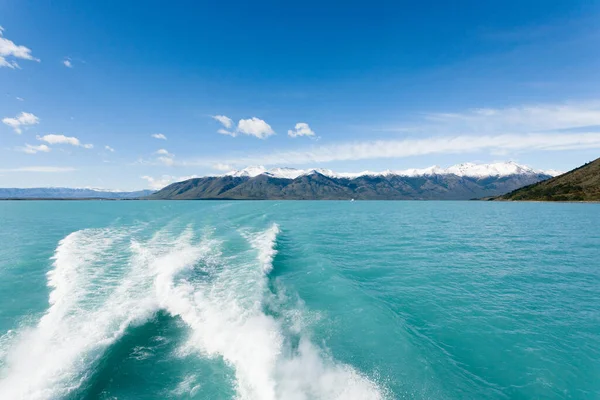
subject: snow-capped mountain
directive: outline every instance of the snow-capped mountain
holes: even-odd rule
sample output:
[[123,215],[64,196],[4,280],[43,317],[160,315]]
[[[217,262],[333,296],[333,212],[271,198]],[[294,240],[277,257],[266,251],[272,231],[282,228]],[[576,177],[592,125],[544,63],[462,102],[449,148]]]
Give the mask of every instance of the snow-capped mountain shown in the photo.
[[333,178],[342,178],[353,179],[364,176],[396,176],[411,177],[445,175],[454,175],[462,177],[480,178],[493,177],[501,177],[515,175],[523,175],[527,176],[538,175],[543,175],[556,176],[562,173],[555,170],[537,170],[530,167],[510,161],[508,162],[486,164],[464,163],[451,166],[447,168],[443,168],[436,166],[420,169],[392,170],[387,170],[379,172],[369,171],[364,171],[356,173],[336,172],[329,169],[316,168],[312,169],[278,168],[267,169],[263,166],[251,166],[240,170],[236,170],[228,172],[223,176],[244,177],[254,177],[262,175],[285,179],[295,179],[301,176],[317,173]]
[[40,199],[57,198],[64,199],[87,198],[110,199],[127,199],[147,196],[155,192],[151,190],[130,191],[126,191],[92,188],[72,188],[50,187],[44,188],[0,188],[0,199],[9,199],[20,198],[27,199],[36,198]]
[[192,179],[171,184],[148,198],[157,199],[249,199],[316,200],[324,199],[335,200],[349,199],[382,200],[426,199],[431,200],[464,200],[496,196],[510,192],[518,188],[545,180],[558,173],[554,171],[542,171],[512,162],[485,164],[464,163],[445,168],[434,166],[422,169],[388,170],[380,172],[366,171],[355,173],[340,173],[325,169],[266,168],[261,166],[255,166],[229,172],[224,175]]

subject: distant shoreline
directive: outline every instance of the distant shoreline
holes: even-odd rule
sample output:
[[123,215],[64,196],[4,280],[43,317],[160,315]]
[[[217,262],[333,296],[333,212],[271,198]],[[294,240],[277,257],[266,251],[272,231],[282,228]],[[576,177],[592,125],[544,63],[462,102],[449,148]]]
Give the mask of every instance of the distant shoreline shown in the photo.
[[[133,198],[0,198],[0,201],[181,201],[185,202],[196,201],[329,201],[350,202],[350,199],[228,199],[224,198],[204,199],[155,199]],[[600,204],[600,201],[564,201],[542,200],[511,200],[482,198],[483,199],[460,199],[456,200],[426,199],[355,199],[356,202],[361,201],[383,201],[406,202],[430,202],[434,201],[449,202],[457,201],[464,202],[476,201],[477,202],[493,202],[516,203],[579,203]]]
[[141,199],[134,199],[112,198],[0,198],[0,201],[45,201],[49,200],[56,201],[71,201],[75,200],[88,201],[92,200],[103,201],[132,200],[143,200]]

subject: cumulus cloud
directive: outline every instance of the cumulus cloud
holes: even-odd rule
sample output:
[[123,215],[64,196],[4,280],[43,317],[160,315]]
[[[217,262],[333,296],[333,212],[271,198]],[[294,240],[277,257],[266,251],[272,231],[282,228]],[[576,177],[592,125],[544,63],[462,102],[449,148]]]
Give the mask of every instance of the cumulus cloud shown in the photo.
[[0,25],[0,67],[5,67],[13,69],[20,68],[18,64],[15,59],[20,59],[34,61],[39,61],[39,59],[33,57],[30,49],[24,46],[20,45],[16,45],[13,41],[6,39],[3,35],[4,30]]
[[275,134],[275,133],[271,126],[263,120],[256,117],[254,117],[247,119],[240,119],[235,129],[232,129],[234,125],[232,119],[223,115],[216,115],[211,117],[213,118],[221,123],[226,129],[220,128],[217,133],[234,137],[238,136],[238,134],[243,134],[256,137],[260,139],[264,139]]
[[295,129],[293,130],[288,130],[288,136],[292,137],[293,138],[303,136],[315,136],[315,132],[311,129],[307,123],[300,122],[295,125]]
[[43,166],[30,166],[28,167],[21,167],[5,169],[0,169],[0,172],[30,172],[51,173],[55,173],[75,171],[77,169],[70,167],[65,167]]
[[275,134],[275,133],[269,124],[267,124],[264,120],[254,117],[248,119],[241,119],[238,123],[237,132],[248,135],[256,137],[260,139],[264,139],[270,136]]
[[9,117],[2,118],[2,122],[10,127],[18,134],[22,134],[22,127],[24,127],[39,124],[39,118],[33,114],[25,112],[22,112],[13,118]]
[[39,152],[49,152],[52,150],[47,145],[43,144],[36,146],[28,144],[25,144],[24,148],[23,146],[17,149],[28,154],[35,154]]
[[73,68],[73,66],[72,62],[70,58],[65,58],[63,61],[63,65],[68,68]]
[[155,154],[162,155],[170,155],[170,153],[165,149],[160,149],[156,151]]
[[158,133],[157,134],[153,134],[150,136],[156,139],[165,140],[167,140],[167,138],[164,134]]
[[154,177],[145,175],[140,178],[148,181],[148,188],[155,190],[159,190],[170,184],[170,183],[184,181],[190,179],[197,178],[197,175],[185,176],[177,177],[169,175],[163,175],[159,177],[155,178]]
[[178,163],[182,165],[200,165],[208,167],[220,163],[237,166],[258,165],[286,165],[323,163],[337,161],[411,157],[433,154],[462,154],[486,152],[492,155],[512,155],[527,152],[600,149],[600,101],[551,104],[524,105],[502,108],[479,108],[457,113],[432,113],[420,114],[417,123],[396,127],[389,127],[383,130],[413,133],[412,137],[390,140],[374,140],[336,143],[291,150],[281,150],[267,153],[234,157],[205,158],[201,160],[185,160]]
[[110,147],[112,146],[105,145],[105,150],[110,151],[108,152],[113,152],[115,151],[114,148]]
[[63,135],[55,134],[48,134],[43,136],[37,136],[38,140],[46,142],[50,144],[66,144],[78,147],[82,147],[88,149],[94,148],[92,144],[82,144],[79,139],[75,137],[71,137]]
[[233,121],[229,117],[222,115],[215,115],[211,117],[221,123],[224,127],[229,129],[230,128],[233,126]]

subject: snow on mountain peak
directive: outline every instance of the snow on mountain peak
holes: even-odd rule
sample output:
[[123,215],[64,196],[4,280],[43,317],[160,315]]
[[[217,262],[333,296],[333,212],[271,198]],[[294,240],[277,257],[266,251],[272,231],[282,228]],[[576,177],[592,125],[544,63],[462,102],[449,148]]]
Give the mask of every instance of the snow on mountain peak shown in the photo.
[[252,166],[239,170],[234,170],[224,174],[225,176],[242,177],[254,177],[260,175],[265,175],[277,178],[288,179],[294,179],[304,175],[308,175],[317,173],[334,178],[342,178],[353,179],[363,176],[389,176],[393,175],[409,177],[413,177],[439,175],[448,175],[452,174],[462,177],[467,177],[480,178],[516,175],[532,175],[543,174],[554,176],[561,174],[561,172],[554,170],[536,170],[530,167],[518,164],[512,161],[504,162],[486,164],[464,163],[454,165],[444,169],[436,165],[427,168],[417,169],[398,170],[394,171],[389,169],[381,172],[365,171],[354,173],[349,173],[345,172],[339,173],[333,171],[329,169],[317,168],[309,169],[305,170],[292,168],[282,167],[267,169],[263,166]]

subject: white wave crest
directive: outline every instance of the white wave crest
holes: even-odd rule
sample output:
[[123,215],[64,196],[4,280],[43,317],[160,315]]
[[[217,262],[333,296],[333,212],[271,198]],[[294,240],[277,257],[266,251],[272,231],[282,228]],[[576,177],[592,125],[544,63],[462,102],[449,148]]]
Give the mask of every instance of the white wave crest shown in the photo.
[[266,275],[271,269],[279,227],[275,224],[267,230],[255,235],[245,234],[256,253],[254,261],[246,261],[249,254],[241,254],[221,267],[212,280],[193,283],[185,280],[176,280],[172,270],[162,269],[157,279],[157,295],[161,304],[172,315],[180,317],[192,330],[191,336],[182,351],[186,353],[195,350],[210,357],[221,357],[234,368],[236,374],[238,398],[245,400],[260,400],[357,399],[366,400],[383,398],[381,390],[372,382],[351,367],[328,358],[305,336],[301,338],[299,348],[293,349],[287,345],[284,328],[281,321],[265,313],[263,309],[267,279]]
[[[179,348],[182,353],[221,358],[235,371],[237,398],[241,400],[380,399],[384,397],[379,387],[349,365],[335,361],[309,339],[309,335],[300,328],[293,330],[299,339],[298,346],[290,346],[289,330],[283,320],[265,312],[266,304],[275,297],[269,289],[268,276],[273,267],[279,226],[274,224],[263,232],[242,234],[247,239],[246,249],[231,255],[221,255],[220,242],[209,237],[197,241],[191,228],[176,236],[161,230],[147,241],[133,240],[130,232],[106,229],[76,231],[61,241],[55,252],[53,268],[48,274],[48,284],[51,289],[49,309],[36,326],[17,334],[6,357],[0,377],[0,399],[57,399],[71,393],[85,383],[104,350],[121,337],[129,326],[147,321],[160,308],[182,320],[190,329],[189,339]],[[198,376],[186,378],[171,394],[194,395],[202,387]]]
[[[128,232],[108,229],[76,231],[60,241],[54,256],[53,269],[48,273],[49,299],[50,307],[36,326],[20,332],[7,355],[0,382],[0,399],[54,399],[63,397],[75,390],[88,378],[87,374],[106,348],[120,338],[129,326],[144,322],[157,311],[157,304],[153,295],[153,278],[156,273],[142,263],[129,263],[125,254],[116,250],[130,247]],[[163,247],[176,252],[177,246],[171,243]]]

